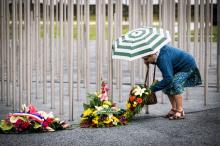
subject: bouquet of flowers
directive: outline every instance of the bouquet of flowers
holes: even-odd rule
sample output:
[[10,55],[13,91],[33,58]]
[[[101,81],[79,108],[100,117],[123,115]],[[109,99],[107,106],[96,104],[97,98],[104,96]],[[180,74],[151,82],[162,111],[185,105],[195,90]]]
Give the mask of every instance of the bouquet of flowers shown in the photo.
[[109,97],[108,97],[107,93],[109,89],[107,85],[103,80],[101,86],[101,87],[102,88],[93,94],[88,94],[87,98],[88,97],[90,99],[89,104],[84,104],[84,111],[81,116],[81,120],[80,127],[84,128],[99,127],[111,127],[119,125],[123,125],[127,124],[127,119],[125,115],[125,110],[116,107],[116,104],[109,101]]
[[0,133],[17,133],[28,132],[26,133],[33,132],[51,132],[53,131],[65,129],[69,127],[69,124],[65,123],[65,121],[60,121],[60,119],[54,116],[52,112],[48,113],[47,113],[43,111],[37,111],[36,107],[32,106],[34,105],[29,105],[27,108],[26,105],[22,105],[22,108],[20,112],[17,112],[8,114],[5,120],[1,120],[0,123]]
[[151,92],[149,88],[146,88],[140,85],[137,85],[133,86],[130,92],[129,98],[126,103],[126,116],[129,121],[131,120],[134,115],[139,113],[142,109],[145,103],[147,103],[148,98]]

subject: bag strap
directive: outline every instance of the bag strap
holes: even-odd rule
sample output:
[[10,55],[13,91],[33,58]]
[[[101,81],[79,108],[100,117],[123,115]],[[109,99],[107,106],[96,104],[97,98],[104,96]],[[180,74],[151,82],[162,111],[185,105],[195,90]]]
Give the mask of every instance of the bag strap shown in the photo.
[[155,81],[156,69],[156,65],[155,63],[154,67],[153,80],[154,81]]
[[[147,66],[147,72],[146,73],[144,85],[147,86],[147,82],[149,78],[148,74],[149,76],[149,64],[145,65]],[[154,81],[155,81],[156,67],[156,63],[154,66],[153,80]]]

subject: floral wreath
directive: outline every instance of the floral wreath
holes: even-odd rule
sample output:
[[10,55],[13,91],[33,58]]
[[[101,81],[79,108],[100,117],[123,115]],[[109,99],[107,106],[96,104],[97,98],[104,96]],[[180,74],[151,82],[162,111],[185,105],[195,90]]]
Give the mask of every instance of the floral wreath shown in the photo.
[[23,133],[42,132],[53,132],[53,131],[65,129],[70,127],[71,126],[64,121],[60,121],[60,119],[59,118],[54,116],[52,112],[48,113],[47,113],[43,111],[37,111],[36,107],[30,104],[27,108],[26,105],[22,105],[21,111],[20,112],[10,113],[7,115],[6,119],[0,121],[0,133]]

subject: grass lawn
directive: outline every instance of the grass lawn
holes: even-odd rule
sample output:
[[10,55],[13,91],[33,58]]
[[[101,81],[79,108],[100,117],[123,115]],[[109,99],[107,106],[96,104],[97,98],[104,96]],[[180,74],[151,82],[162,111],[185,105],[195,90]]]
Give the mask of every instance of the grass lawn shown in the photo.
[[[96,25],[94,24],[90,24],[90,35],[89,33],[90,40],[95,40],[96,38]],[[217,26],[213,26],[212,34],[212,38],[213,42],[217,42],[217,36],[218,32],[217,30]],[[128,25],[123,25],[122,29],[122,33],[124,34],[128,32],[129,30]],[[59,36],[59,32],[57,31],[58,29],[56,23],[54,26],[54,37],[55,37]],[[74,33],[73,35],[76,40],[77,36],[77,24],[74,24],[73,28]],[[105,27],[105,36],[107,40],[108,34],[108,24],[106,24]],[[43,25],[41,25],[40,35],[42,39],[44,35],[43,29]],[[191,41],[194,41],[194,30],[192,30],[191,33]],[[175,36],[178,36],[176,32]],[[177,37],[174,39],[177,40]]]

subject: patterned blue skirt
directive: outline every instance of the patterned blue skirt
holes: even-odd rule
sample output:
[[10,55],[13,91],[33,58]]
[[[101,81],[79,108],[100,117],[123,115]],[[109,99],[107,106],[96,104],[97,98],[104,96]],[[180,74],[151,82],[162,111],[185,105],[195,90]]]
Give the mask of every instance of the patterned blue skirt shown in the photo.
[[186,72],[180,72],[174,75],[174,77],[171,84],[164,89],[162,90],[165,94],[170,95],[175,95],[180,94],[184,92],[184,88],[187,87],[192,87],[202,84],[200,73],[198,69],[199,68],[194,68],[196,69],[191,69],[190,71]]

